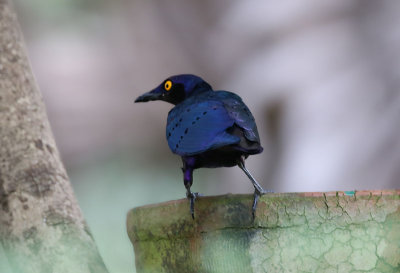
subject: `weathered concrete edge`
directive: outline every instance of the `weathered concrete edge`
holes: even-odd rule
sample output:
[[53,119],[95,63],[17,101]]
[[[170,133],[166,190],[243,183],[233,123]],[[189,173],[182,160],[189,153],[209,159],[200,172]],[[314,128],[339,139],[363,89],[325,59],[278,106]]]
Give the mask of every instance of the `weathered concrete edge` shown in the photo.
[[234,228],[235,229],[269,228],[274,227],[269,224],[266,209],[270,209],[270,203],[279,202],[286,208],[286,203],[289,207],[296,203],[303,202],[320,203],[321,207],[326,206],[327,210],[330,203],[334,204],[362,201],[372,201],[376,204],[381,199],[388,201],[393,200],[400,204],[400,189],[396,190],[346,191],[316,192],[288,193],[276,193],[268,194],[262,197],[259,202],[259,205],[254,222],[251,216],[251,203],[253,198],[251,194],[231,194],[216,196],[201,197],[197,200],[195,213],[196,219],[192,220],[189,213],[189,205],[187,199],[182,199],[155,204],[134,208],[128,212],[127,219],[127,230],[130,239],[133,243],[138,240],[143,241],[149,239],[157,239],[191,237],[195,234],[218,230]]

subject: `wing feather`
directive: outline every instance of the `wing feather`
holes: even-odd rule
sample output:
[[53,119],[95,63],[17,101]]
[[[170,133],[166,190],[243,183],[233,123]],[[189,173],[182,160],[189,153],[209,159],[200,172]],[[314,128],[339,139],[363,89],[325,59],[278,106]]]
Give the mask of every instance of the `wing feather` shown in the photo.
[[182,156],[187,156],[201,153],[207,150],[214,149],[222,146],[239,143],[241,138],[229,134],[225,131],[232,126],[235,122],[229,114],[222,101],[212,100],[207,100],[194,103],[182,103],[171,110],[168,116],[167,128],[166,132],[169,147],[173,152]]

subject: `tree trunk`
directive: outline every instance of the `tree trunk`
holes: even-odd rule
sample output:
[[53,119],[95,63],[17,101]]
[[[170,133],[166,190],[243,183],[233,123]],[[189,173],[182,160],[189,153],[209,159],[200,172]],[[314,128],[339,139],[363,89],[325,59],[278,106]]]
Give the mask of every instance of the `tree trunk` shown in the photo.
[[43,101],[31,71],[14,11],[6,0],[0,0],[0,240],[13,271],[18,272],[107,272],[79,208],[66,173],[61,161],[47,118]]
[[188,200],[181,200],[137,208],[128,213],[127,224],[128,234],[135,248],[136,268],[138,273],[169,272],[223,273],[306,272],[368,272],[393,273],[400,272],[400,190],[381,192],[345,192],[282,194],[267,194],[260,198],[254,221],[251,215],[252,195],[229,195],[210,197],[201,197],[196,200],[195,221],[190,218]]

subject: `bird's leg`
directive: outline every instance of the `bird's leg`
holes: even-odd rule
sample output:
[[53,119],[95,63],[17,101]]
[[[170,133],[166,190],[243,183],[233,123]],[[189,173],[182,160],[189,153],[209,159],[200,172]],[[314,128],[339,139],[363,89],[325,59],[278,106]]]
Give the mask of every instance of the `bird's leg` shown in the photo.
[[184,184],[187,192],[186,193],[187,198],[190,200],[190,212],[193,219],[194,219],[194,204],[196,199],[199,195],[200,194],[191,192],[190,187],[192,186],[193,180],[193,160],[189,159],[183,159],[183,167],[182,169],[184,177]]
[[248,177],[251,181],[253,185],[255,190],[254,192],[254,196],[252,208],[252,212],[253,218],[254,218],[258,200],[260,196],[271,191],[267,191],[262,188],[261,186],[255,179],[247,169],[246,169],[244,161],[246,159],[242,156],[238,162],[238,164],[239,168],[243,170],[244,172]]
[[194,219],[194,206],[195,200],[197,196],[197,193],[195,193],[191,192],[190,188],[192,184],[193,180],[192,179],[193,169],[189,168],[184,170],[184,183],[186,190],[186,196],[190,201],[190,212],[193,219]]

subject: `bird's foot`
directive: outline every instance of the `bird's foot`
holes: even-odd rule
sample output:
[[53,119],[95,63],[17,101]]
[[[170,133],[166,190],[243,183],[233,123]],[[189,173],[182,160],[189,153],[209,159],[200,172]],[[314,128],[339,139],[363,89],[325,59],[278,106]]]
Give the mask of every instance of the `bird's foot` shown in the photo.
[[274,191],[266,190],[265,190],[261,188],[260,190],[256,188],[255,187],[253,203],[252,207],[252,211],[253,221],[255,218],[255,214],[257,206],[258,200],[260,197],[261,196],[268,193],[272,193]]
[[187,197],[190,201],[190,212],[193,220],[194,218],[194,208],[195,200],[198,198],[196,197],[203,196],[197,192],[193,192],[189,191],[186,195]]

